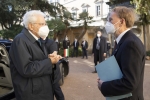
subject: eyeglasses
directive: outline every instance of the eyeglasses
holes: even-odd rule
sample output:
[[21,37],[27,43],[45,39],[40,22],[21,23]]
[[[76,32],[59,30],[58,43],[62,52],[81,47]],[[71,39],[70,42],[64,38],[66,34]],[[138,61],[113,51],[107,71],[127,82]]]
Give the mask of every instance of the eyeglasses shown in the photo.
[[37,24],[41,26],[47,25],[47,23],[34,23],[32,24]]

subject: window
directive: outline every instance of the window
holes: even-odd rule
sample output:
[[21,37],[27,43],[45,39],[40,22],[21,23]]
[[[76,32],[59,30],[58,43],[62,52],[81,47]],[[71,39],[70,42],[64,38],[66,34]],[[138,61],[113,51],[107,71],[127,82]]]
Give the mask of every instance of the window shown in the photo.
[[72,17],[73,19],[77,19],[77,15],[76,11],[73,11],[72,13]]
[[100,6],[99,4],[97,7],[96,5],[96,16],[100,16],[100,9],[101,11]]
[[85,8],[82,9],[83,12],[87,12],[87,9]]

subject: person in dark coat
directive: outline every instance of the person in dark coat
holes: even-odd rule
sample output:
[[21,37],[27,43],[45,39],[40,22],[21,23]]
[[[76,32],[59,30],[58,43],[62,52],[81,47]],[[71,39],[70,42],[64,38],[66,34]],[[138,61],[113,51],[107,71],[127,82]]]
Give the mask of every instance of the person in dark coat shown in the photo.
[[44,14],[40,11],[36,10],[31,10],[25,14],[23,18],[23,22],[25,26],[21,32],[21,33],[17,35],[11,45],[9,53],[10,57],[10,68],[13,86],[16,98],[16,100],[54,100],[54,98],[53,93],[54,95],[52,84],[52,79],[50,78],[52,73],[52,69],[55,68],[54,64],[56,64],[61,58],[61,56],[54,54],[46,54],[44,47],[39,39],[40,38],[47,37],[49,32],[49,29],[44,18]]
[[106,97],[109,96],[109,97],[123,95],[128,93],[132,93],[132,96],[125,98],[119,99],[122,100],[144,100],[143,93],[143,84],[144,76],[145,58],[146,54],[145,53],[145,48],[143,44],[139,38],[129,29],[132,27],[133,27],[135,20],[135,12],[130,8],[119,6],[120,7],[115,7],[110,13],[109,18],[109,22],[107,22],[105,26],[106,32],[110,34],[114,34],[116,38],[116,45],[113,54],[114,55],[123,74],[122,78],[104,82],[103,80],[98,79],[98,87],[103,95]]
[[107,55],[109,58],[110,54],[111,44],[108,40],[107,42]]
[[57,46],[57,52],[59,55],[60,43],[58,39],[57,37],[55,40],[55,42]]
[[[53,84],[52,85],[54,93],[54,97],[55,96],[57,100],[65,100],[64,97],[64,95],[61,89],[59,84],[59,80],[61,79],[60,69],[58,64],[56,64],[56,68],[55,66],[52,70],[53,71],[51,75],[52,80]],[[52,54],[54,52],[58,50],[58,48],[56,42],[51,39],[45,38],[47,39],[43,40],[45,43],[45,44],[48,54]]]
[[82,58],[83,60],[85,55],[87,60],[88,59],[87,55],[88,43],[85,39],[84,37],[82,43],[81,41],[82,53]]
[[[103,61],[103,59],[104,61],[106,56],[107,50],[106,38],[102,36],[102,34],[100,30],[98,32],[97,30],[97,35],[95,39],[93,41],[93,47],[92,52],[94,56],[94,62],[96,67],[97,63],[98,61],[99,63]],[[93,70],[93,73],[96,73],[96,68],[94,72]]]
[[73,45],[73,48],[72,57],[74,57],[74,52],[76,57],[78,56],[78,51],[79,43],[75,37],[75,40],[72,45]]
[[63,41],[63,49],[68,49],[70,45],[70,40],[69,42],[67,35],[66,37]]
[[63,42],[64,55],[64,57],[69,57],[69,52],[70,40],[69,42],[67,35]]

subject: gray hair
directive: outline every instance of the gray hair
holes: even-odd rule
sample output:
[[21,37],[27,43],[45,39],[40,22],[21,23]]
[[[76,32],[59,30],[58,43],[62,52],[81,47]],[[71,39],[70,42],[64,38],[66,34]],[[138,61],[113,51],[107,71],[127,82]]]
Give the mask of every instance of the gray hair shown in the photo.
[[28,25],[29,23],[33,23],[37,21],[37,15],[39,15],[45,17],[45,14],[42,12],[38,10],[32,10],[27,12],[26,12],[23,17],[23,23],[26,29],[27,28],[28,30]]

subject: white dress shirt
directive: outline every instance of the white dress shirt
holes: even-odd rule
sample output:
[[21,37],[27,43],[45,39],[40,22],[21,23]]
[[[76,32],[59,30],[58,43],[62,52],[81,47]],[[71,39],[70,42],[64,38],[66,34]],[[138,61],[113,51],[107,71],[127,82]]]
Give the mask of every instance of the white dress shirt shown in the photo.
[[40,39],[38,37],[34,35],[31,31],[28,30],[31,35],[37,40]]
[[119,35],[116,40],[117,44],[118,44],[121,39],[126,32],[130,30],[131,29],[128,29],[126,30]]

